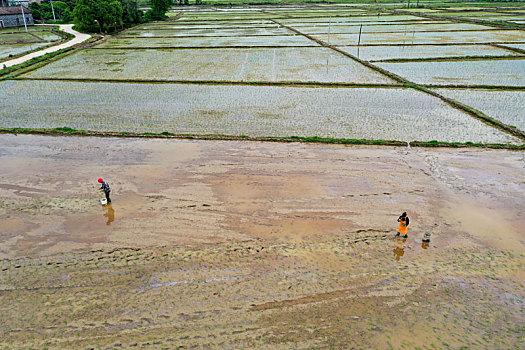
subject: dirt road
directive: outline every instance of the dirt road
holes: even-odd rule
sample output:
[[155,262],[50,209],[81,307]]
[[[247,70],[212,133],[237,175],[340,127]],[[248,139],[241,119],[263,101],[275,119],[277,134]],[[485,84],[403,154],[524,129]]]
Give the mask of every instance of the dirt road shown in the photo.
[[[216,142],[0,135],[0,313],[6,316],[0,328],[0,345],[19,347],[79,348],[120,346],[155,348],[192,347],[245,348],[460,348],[524,348],[523,305],[525,298],[525,153],[519,152],[469,149],[421,149],[242,142]],[[411,220],[408,240],[394,239],[397,215],[406,210]],[[101,207],[96,178],[103,177],[112,185],[112,207]],[[433,233],[430,246],[420,242],[424,232]]]
[[51,46],[41,50],[37,51],[31,53],[15,59],[5,61],[0,64],[3,66],[8,67],[20,64],[29,60],[33,58],[42,56],[49,53],[55,52],[62,49],[70,47],[88,40],[88,39],[92,37],[88,34],[81,33],[72,29],[73,24],[63,24],[59,25],[59,29],[67,33],[71,34],[75,36],[74,38],[64,43],[57,45]]

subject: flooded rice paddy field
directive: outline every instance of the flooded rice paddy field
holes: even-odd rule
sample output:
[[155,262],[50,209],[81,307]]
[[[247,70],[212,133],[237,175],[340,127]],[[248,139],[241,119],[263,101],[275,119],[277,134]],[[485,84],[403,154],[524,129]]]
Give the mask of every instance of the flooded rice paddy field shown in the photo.
[[305,24],[310,25],[320,23],[324,23],[328,24],[330,23],[337,24],[352,23],[359,22],[357,23],[374,22],[393,22],[416,21],[424,21],[428,19],[420,17],[408,15],[389,15],[361,16],[336,17],[322,16],[324,17],[307,18],[292,18],[280,19],[279,22],[288,25],[292,26],[295,24]]
[[[250,30],[254,28],[260,28],[277,29],[281,27],[274,22],[267,20],[243,20],[241,21],[216,22],[212,21],[208,22],[204,21],[188,23],[174,22],[158,22],[148,23],[131,28],[130,30],[135,31],[139,29],[146,31],[155,30],[171,30],[173,34],[187,31],[190,33],[198,30],[208,34],[211,29],[219,30],[238,29]],[[122,32],[127,34],[127,31]],[[209,31],[204,31],[206,29]]]
[[227,36],[262,36],[285,35],[295,35],[294,32],[282,27],[274,27],[259,27],[251,28],[249,27],[245,28],[241,27],[235,28],[217,28],[212,31],[208,28],[200,28],[200,26],[193,28],[184,27],[183,29],[175,30],[172,28],[155,28],[146,30],[141,28],[138,30],[128,30],[121,33],[117,36],[120,38],[143,36],[144,37],[175,37],[179,36],[183,37],[196,36],[210,36],[214,37]]
[[[96,79],[183,80],[263,82],[284,82],[282,81],[309,82],[379,84],[394,84],[395,81],[331,49],[322,47],[308,48],[284,48],[213,49],[155,50],[83,50],[26,75],[32,78],[73,78]],[[79,70],[79,65],[85,69]]]
[[494,116],[496,119],[500,120],[509,125],[511,125],[525,131],[525,91],[504,91],[476,89],[434,89],[439,93],[473,107],[488,115]]
[[[523,59],[500,60],[501,56],[525,57],[519,49],[525,38],[523,31],[469,23],[459,23],[439,17],[429,18],[415,14],[396,13],[395,5],[390,12],[382,12],[373,7],[345,10],[341,7],[317,7],[299,6],[295,8],[274,8],[242,10],[186,11],[170,22],[144,24],[108,37],[92,49],[82,49],[19,77],[30,81],[1,83],[13,92],[25,88],[33,91],[20,108],[6,105],[0,126],[67,126],[75,128],[126,131],[165,131],[189,133],[220,133],[261,136],[326,136],[330,137],[465,142],[523,142],[476,120],[437,97],[406,89],[382,89],[384,85],[401,85],[388,74],[393,73],[410,83],[437,85],[490,85],[524,87]],[[229,86],[233,84],[288,84],[297,82],[308,83],[312,87],[294,86]],[[326,88],[334,84],[369,84],[369,91],[350,87]],[[417,62],[418,59],[452,57],[449,62]],[[503,110],[492,108],[489,116],[495,118],[505,115]],[[172,83],[159,86],[132,84],[149,81]],[[415,60],[401,63],[373,62],[388,59]],[[317,40],[336,45],[348,56]],[[448,123],[455,125],[457,132],[445,131]],[[493,43],[505,43],[509,48],[494,47]],[[202,85],[180,85],[184,82],[207,83]],[[473,60],[470,56],[485,56],[484,60]],[[126,81],[128,85],[116,85],[111,82]],[[60,79],[66,82],[50,82],[45,79]],[[366,66],[361,60],[371,61],[372,66]],[[313,36],[309,38],[290,29]],[[496,8],[490,12],[505,14]],[[500,121],[516,119],[501,117]],[[104,91],[102,98],[96,90]],[[522,125],[519,120],[511,125]]]
[[45,42],[39,42],[41,43],[19,44],[1,44],[0,49],[0,61],[6,59],[10,56],[18,55],[26,52],[34,50],[38,48],[47,46],[51,43]]
[[42,27],[33,27],[35,26],[29,28],[29,32],[20,31],[15,28],[0,29],[0,61],[7,59],[10,56],[18,55],[46,46],[51,45],[55,42],[60,41],[62,38],[57,34],[51,31],[57,27],[50,26]]
[[507,44],[503,45],[511,48],[516,48],[521,50],[525,50],[525,43],[521,44]]
[[459,61],[425,62],[387,63],[379,62],[377,65],[394,73],[404,77],[419,84],[440,85],[484,85],[507,86],[525,86],[525,56],[523,59],[509,60],[507,59],[495,60]]
[[449,57],[472,56],[516,56],[521,54],[511,51],[489,45],[441,45],[437,46],[427,45],[402,45],[400,46],[343,46],[337,47],[340,49],[363,60],[369,61],[380,60],[403,59],[410,59],[415,60],[423,58],[436,58]]
[[501,143],[522,144],[521,140],[481,122],[435,98],[413,89],[399,88],[336,88],[226,85],[170,84],[98,83],[26,80],[0,82],[0,88],[5,88],[7,100],[0,100],[0,108],[6,113],[1,122],[4,127],[50,128],[66,126],[86,130],[189,133],[194,134],[218,134],[260,136],[315,136],[344,138],[401,140],[406,141],[422,140],[431,141]]
[[97,47],[104,48],[152,48],[175,47],[204,47],[227,46],[237,47],[238,46],[295,46],[318,46],[316,43],[300,35],[288,35],[276,36],[256,36],[234,37],[211,37],[207,36],[201,37],[166,37],[160,38],[156,37],[146,38],[121,38],[117,37],[97,45]]
[[[524,87],[524,55],[519,46],[525,42],[524,31],[465,22],[457,23],[451,19],[404,13],[393,5],[385,12],[373,6],[351,9],[341,7],[304,5],[293,8],[251,8],[247,10],[227,10],[185,11],[169,22],[143,24],[106,38],[91,49],[82,49],[19,76],[24,82],[5,81],[0,84],[7,88],[12,100],[24,99],[20,107],[4,102],[0,127],[47,127],[65,126],[84,129],[148,132],[157,131],[206,134],[211,133],[258,136],[324,136],[328,137],[463,142],[491,142],[519,144],[523,141],[479,121],[459,109],[452,107],[451,101],[410,89],[398,89],[402,84],[457,85],[487,85]],[[506,116],[505,110],[520,107],[496,105],[488,113],[490,117],[520,125],[522,116]],[[410,62],[374,62],[401,58]],[[142,84],[149,81],[163,81],[164,85]],[[31,94],[12,96],[26,88]],[[231,86],[234,84],[258,84],[253,86]],[[449,124],[454,126],[454,133],[446,129]],[[491,12],[506,14],[495,7]],[[439,16],[451,11],[437,10]],[[494,45],[504,43],[508,49]],[[476,60],[471,56],[484,56]]]
[[[305,349],[316,348],[428,348],[523,348],[525,285],[525,213],[524,156],[522,152],[466,149],[427,149],[246,142],[220,142],[0,135],[0,303],[1,307],[0,346],[11,348],[231,348]],[[406,210],[411,220],[408,239],[394,239],[397,215]],[[101,176],[111,184],[113,205],[101,207],[96,179]],[[423,233],[433,233],[430,244],[421,244]]]
[[[365,33],[361,35],[361,44],[398,44],[402,45],[427,44],[487,43],[508,42],[525,42],[525,31],[510,30],[508,31],[498,30],[494,31],[484,30],[482,31],[460,31],[454,32],[450,31],[442,32],[417,32],[413,31],[384,33]],[[335,45],[357,45],[359,36],[358,34],[332,34],[330,37],[330,42]],[[324,37],[323,40],[328,40]]]
[[414,23],[396,24],[391,23],[387,24],[383,23],[379,24],[366,24],[361,27],[361,24],[344,25],[338,24],[340,25],[329,26],[324,23],[322,25],[306,26],[302,26],[299,28],[301,32],[309,34],[327,34],[329,30],[333,34],[357,34],[361,31],[363,37],[370,33],[391,33],[395,32],[406,33],[421,32],[444,31],[468,31],[473,30],[478,31],[489,30],[493,30],[493,28],[487,26],[472,24],[462,24],[442,22],[422,22],[424,23],[412,22]]

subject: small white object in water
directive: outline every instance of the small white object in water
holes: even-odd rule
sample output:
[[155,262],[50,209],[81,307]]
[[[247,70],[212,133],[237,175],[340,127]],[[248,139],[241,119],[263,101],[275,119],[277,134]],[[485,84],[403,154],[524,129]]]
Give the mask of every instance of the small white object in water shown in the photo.
[[106,198],[102,198],[100,201],[102,205],[106,205],[107,203],[107,199]]

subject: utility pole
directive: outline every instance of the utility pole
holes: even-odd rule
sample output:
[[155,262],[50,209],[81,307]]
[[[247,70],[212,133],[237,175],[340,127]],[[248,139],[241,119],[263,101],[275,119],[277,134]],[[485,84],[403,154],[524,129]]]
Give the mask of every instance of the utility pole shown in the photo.
[[25,29],[26,32],[28,32],[26,20],[23,7],[22,2],[20,2],[22,16],[23,18]]
[[51,6],[52,10],[53,16],[54,21],[56,22],[55,12],[54,9],[53,5],[53,1],[50,1]]
[[329,23],[328,38],[328,42],[330,45],[330,41],[331,25],[331,15],[329,18]]

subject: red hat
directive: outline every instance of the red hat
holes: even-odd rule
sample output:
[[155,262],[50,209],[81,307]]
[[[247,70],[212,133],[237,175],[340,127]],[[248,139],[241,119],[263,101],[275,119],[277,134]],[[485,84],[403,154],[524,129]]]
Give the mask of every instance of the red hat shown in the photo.
[[99,183],[102,183],[103,181],[102,177],[101,179],[100,177],[98,180]]

